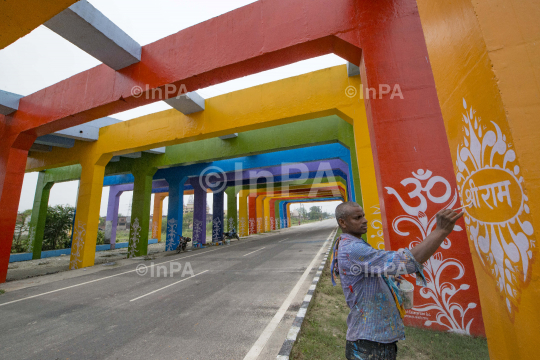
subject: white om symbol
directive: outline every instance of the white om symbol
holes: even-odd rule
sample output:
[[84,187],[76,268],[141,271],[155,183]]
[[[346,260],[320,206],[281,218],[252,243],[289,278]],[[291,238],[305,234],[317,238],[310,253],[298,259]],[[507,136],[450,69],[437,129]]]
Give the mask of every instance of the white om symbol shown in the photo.
[[[405,212],[412,216],[417,216],[421,212],[425,212],[427,208],[427,202],[426,197],[421,193],[424,192],[427,196],[427,197],[431,202],[440,204],[445,202],[451,197],[451,186],[447,180],[440,176],[436,176],[432,177],[432,172],[428,170],[424,172],[421,168],[417,173],[412,173],[415,178],[407,178],[400,182],[404,186],[411,184],[415,184],[415,189],[408,193],[410,199],[418,198],[421,203],[417,206],[411,206],[406,203],[397,192],[396,190],[390,187],[385,187],[389,195],[395,195]],[[444,184],[446,189],[444,194],[438,197],[431,194],[433,187],[439,183]],[[421,181],[429,179],[425,187],[422,186]]]

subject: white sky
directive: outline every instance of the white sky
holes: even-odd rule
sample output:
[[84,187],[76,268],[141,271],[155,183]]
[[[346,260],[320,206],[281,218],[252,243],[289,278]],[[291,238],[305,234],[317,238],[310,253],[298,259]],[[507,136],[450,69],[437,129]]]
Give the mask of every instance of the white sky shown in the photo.
[[[81,72],[96,66],[101,62],[41,25],[31,33],[0,51],[0,89],[23,95],[27,95]],[[253,0],[200,0],[196,1],[178,0],[90,0],[88,1],[115,23],[141,45],[146,45],[178,31],[253,2]],[[334,54],[324,56],[300,62],[198,90],[201,96],[208,98],[261,84],[286,78],[345,63],[347,62]],[[51,191],[49,205],[66,204],[75,205],[77,194],[78,180],[54,185]],[[25,175],[19,207],[21,211],[32,207],[37,179],[37,172]],[[158,102],[111,116],[123,121],[171,108],[163,102]],[[120,213],[128,214],[132,196],[130,192],[121,196]],[[105,216],[109,189],[104,187],[100,213]],[[320,202],[317,206],[323,206],[323,211],[333,212],[338,202]],[[213,205],[211,194],[208,198],[209,207]],[[167,213],[167,198],[164,203],[164,214]]]

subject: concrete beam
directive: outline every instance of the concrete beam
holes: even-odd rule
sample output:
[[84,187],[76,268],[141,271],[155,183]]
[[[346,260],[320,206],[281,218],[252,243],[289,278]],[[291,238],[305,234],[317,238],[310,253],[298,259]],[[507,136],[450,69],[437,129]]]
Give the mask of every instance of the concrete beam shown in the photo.
[[347,72],[349,77],[355,76],[359,76],[360,75],[360,71],[359,66],[353,64],[349,62],[347,64]]
[[222,136],[218,137],[222,140],[225,140],[238,137],[238,133],[232,133],[234,134],[224,135],[226,136]]
[[34,152],[51,152],[52,150],[52,146],[39,144],[34,143],[30,148],[29,151]]
[[19,101],[23,96],[9,92],[0,90],[0,114],[4,115],[8,115],[18,110]]
[[142,156],[142,152],[136,152],[128,154],[120,155],[121,157],[132,158],[141,158]]
[[179,111],[185,115],[205,110],[205,99],[195,92],[191,92],[186,94],[185,94],[165,100],[164,101],[169,105]]
[[85,0],[81,0],[74,4],[51,19],[43,24],[45,26],[105,64],[115,70],[119,70],[140,61],[141,57],[141,46],[121,29],[98,10]]
[[161,148],[156,148],[144,151],[144,152],[154,154],[164,154],[166,149],[166,147],[159,147]]
[[120,120],[109,117],[105,117],[103,118],[97,119],[87,123],[69,128],[53,133],[55,135],[67,138],[84,141],[96,141],[99,136],[99,128],[122,122]]
[[75,140],[54,135],[52,134],[48,134],[50,135],[46,135],[38,137],[35,141],[36,144],[46,145],[64,148],[72,148],[75,144]]
[[[134,153],[126,154],[117,156],[113,156],[109,162],[119,162],[121,157],[130,158],[141,158],[142,156],[142,152],[136,152]],[[143,152],[154,154],[164,154],[166,148],[164,147],[160,147],[162,148],[157,148],[149,150]]]

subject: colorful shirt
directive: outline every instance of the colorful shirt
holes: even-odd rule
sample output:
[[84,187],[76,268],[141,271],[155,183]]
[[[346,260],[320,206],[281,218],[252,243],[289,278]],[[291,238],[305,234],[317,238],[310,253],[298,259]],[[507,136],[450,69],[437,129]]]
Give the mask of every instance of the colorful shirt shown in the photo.
[[409,250],[405,249],[394,251],[377,250],[363,240],[348,234],[342,234],[339,241],[337,259],[341,283],[350,312],[347,321],[348,329],[346,339],[350,341],[355,341],[361,339],[384,343],[390,343],[405,339],[403,322],[390,286],[394,285],[387,276],[417,273],[417,285],[426,286],[422,265],[417,262]]

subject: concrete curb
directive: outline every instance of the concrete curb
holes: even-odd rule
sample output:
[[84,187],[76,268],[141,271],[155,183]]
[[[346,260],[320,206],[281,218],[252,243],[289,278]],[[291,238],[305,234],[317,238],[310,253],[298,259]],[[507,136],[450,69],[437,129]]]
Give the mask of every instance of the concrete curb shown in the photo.
[[276,359],[279,360],[288,360],[294,344],[296,340],[310,303],[327,260],[332,248],[333,241],[337,232],[337,227],[329,236],[330,243],[327,248],[327,250],[324,254],[324,258],[321,262],[319,266],[307,293],[293,323],[281,348]]

